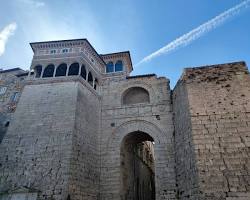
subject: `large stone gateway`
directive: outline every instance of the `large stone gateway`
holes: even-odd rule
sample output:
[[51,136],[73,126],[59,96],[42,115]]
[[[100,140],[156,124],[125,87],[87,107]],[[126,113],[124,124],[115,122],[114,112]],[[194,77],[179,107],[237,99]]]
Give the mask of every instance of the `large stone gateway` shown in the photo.
[[174,89],[170,89],[168,79],[153,74],[129,76],[133,68],[129,52],[122,52],[102,55],[97,53],[86,39],[30,43],[34,53],[30,71],[24,71],[18,68],[0,71],[1,124],[0,145],[0,200],[45,200],[49,199],[58,200],[177,200],[197,199],[206,200],[246,200],[250,198],[250,77],[246,65],[242,62],[186,69]]

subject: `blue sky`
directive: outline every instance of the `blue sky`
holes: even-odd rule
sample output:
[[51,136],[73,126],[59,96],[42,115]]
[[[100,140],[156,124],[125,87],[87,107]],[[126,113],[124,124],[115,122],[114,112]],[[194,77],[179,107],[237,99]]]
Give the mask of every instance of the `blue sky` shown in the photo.
[[[5,51],[1,53],[0,58],[0,67],[4,69],[16,67],[20,67],[24,69],[29,69],[32,57],[32,51],[29,45],[30,42],[53,40],[81,38],[87,38],[90,42],[100,54],[129,50],[134,64],[138,63],[145,57],[156,51],[174,40],[234,6],[244,1],[240,0],[146,0],[72,0],[10,0],[6,1],[2,1],[0,9],[0,32],[10,24],[16,23],[16,28],[8,39],[5,45]],[[168,54],[163,54],[139,65],[135,67],[132,75],[151,73],[155,73],[159,76],[167,76],[171,81],[172,89],[184,69],[182,68],[222,63],[245,60],[249,65],[250,61],[250,8],[242,10],[239,14],[234,16],[218,27],[202,36],[198,39],[193,41],[188,45]]]

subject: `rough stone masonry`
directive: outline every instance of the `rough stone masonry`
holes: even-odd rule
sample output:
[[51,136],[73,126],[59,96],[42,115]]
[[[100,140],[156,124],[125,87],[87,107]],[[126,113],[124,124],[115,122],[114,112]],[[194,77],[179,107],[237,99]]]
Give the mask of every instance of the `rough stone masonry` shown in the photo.
[[106,54],[98,54],[86,39],[69,40],[30,43],[34,54],[29,72],[18,68],[0,71],[0,200],[71,200],[198,200],[250,200],[250,77],[245,62],[239,62],[185,69],[174,89],[170,90],[169,79],[151,74],[132,76],[130,74],[133,68],[129,51]]

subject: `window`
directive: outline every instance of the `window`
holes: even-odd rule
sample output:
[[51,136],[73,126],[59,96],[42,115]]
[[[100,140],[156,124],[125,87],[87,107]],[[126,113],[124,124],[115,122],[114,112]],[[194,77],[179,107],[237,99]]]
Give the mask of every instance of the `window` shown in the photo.
[[11,96],[10,100],[12,103],[17,102],[19,96],[19,92],[13,92],[15,93]]
[[115,65],[115,70],[116,72],[123,71],[123,64],[121,60],[118,60]]
[[68,53],[69,51],[69,49],[64,49],[63,48],[62,53]]
[[114,72],[114,66],[113,62],[109,62],[106,66],[106,73]]
[[50,54],[56,54],[56,50],[54,49],[52,50],[50,50]]
[[0,95],[4,95],[7,89],[7,87],[0,87]]

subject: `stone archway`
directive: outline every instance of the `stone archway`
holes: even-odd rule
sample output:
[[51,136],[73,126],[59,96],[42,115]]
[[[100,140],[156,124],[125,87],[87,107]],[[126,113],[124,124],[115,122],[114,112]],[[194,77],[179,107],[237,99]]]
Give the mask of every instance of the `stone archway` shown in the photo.
[[171,137],[167,136],[167,133],[163,131],[153,123],[142,120],[132,120],[124,123],[115,129],[115,130],[108,139],[106,148],[102,154],[102,162],[101,185],[101,189],[100,191],[102,199],[108,199],[117,200],[123,199],[123,195],[121,192],[122,185],[121,160],[121,145],[125,137],[130,133],[142,133],[146,134],[152,138],[154,142],[155,171],[155,195],[157,200],[175,199],[175,180],[174,161],[173,152],[171,152],[172,144]]

